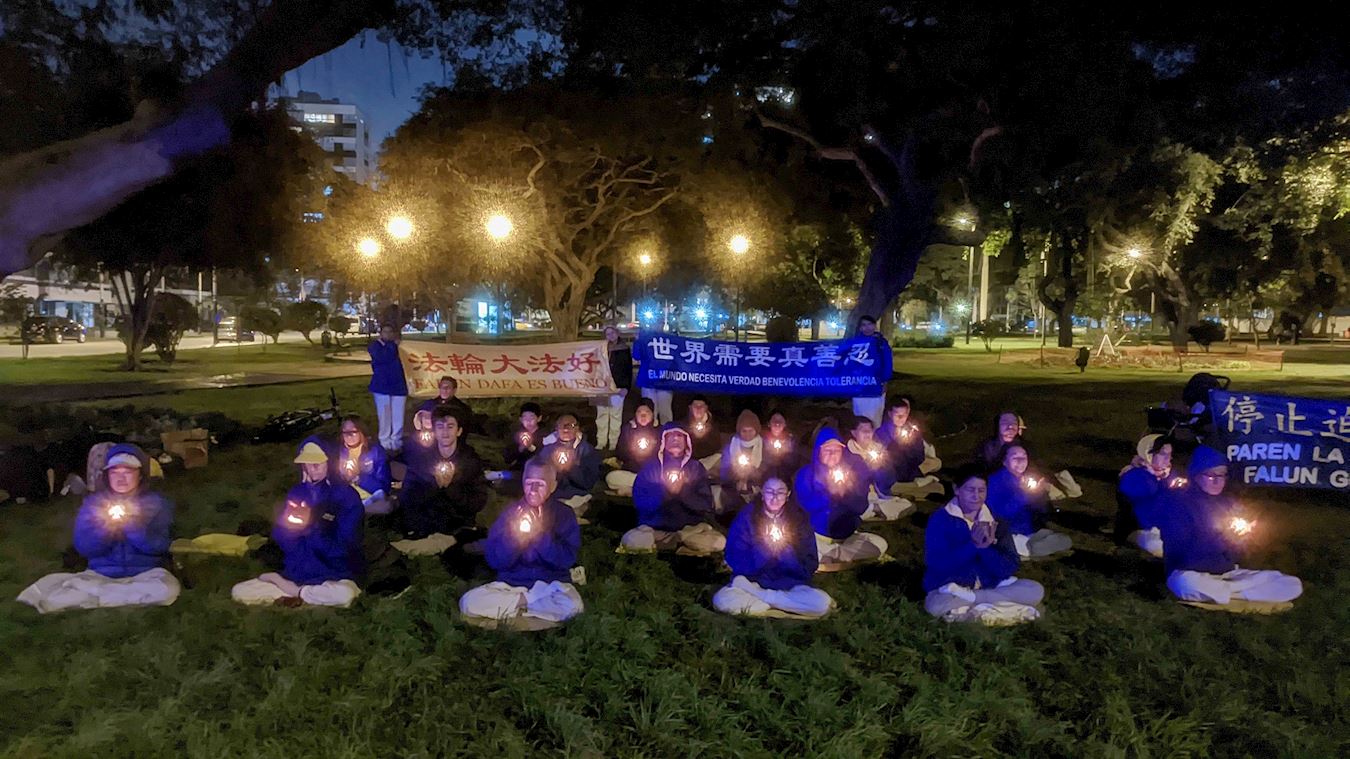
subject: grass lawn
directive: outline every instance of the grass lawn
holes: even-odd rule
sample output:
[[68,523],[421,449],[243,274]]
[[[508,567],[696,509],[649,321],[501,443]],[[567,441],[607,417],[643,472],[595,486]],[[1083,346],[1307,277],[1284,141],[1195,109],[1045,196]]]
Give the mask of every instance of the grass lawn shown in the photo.
[[0,360],[0,384],[11,385],[152,381],[201,377],[243,372],[284,373],[298,364],[313,364],[322,361],[323,348],[302,343],[260,344],[254,343],[235,346],[182,350],[173,363],[164,363],[151,351],[143,355],[143,370],[134,373],[121,370],[124,356],[111,354],[52,358],[9,359]]
[[[1020,574],[1046,585],[1046,615],[1037,623],[1004,631],[948,626],[930,619],[920,606],[922,528],[936,503],[881,531],[897,560],[817,580],[839,602],[839,613],[815,624],[735,620],[710,610],[711,595],[729,576],[706,559],[618,556],[612,551],[632,519],[632,506],[598,496],[583,543],[585,613],[559,631],[503,636],[456,622],[457,596],[486,577],[454,576],[435,558],[413,562],[413,587],[402,596],[365,596],[349,610],[242,609],[229,601],[230,584],[263,571],[256,558],[199,560],[177,570],[186,590],[172,608],[86,611],[46,617],[10,602],[1,618],[0,756],[429,756],[461,755],[674,756],[1345,756],[1350,748],[1350,542],[1350,498],[1325,491],[1255,491],[1247,499],[1265,509],[1267,533],[1253,565],[1298,573],[1307,589],[1290,613],[1274,617],[1236,617],[1184,608],[1162,596],[1160,568],[1132,550],[1116,549],[1100,531],[1114,512],[1114,475],[1130,458],[1147,403],[1179,394],[1184,375],[1136,371],[1069,371],[999,366],[977,352],[900,354],[893,390],[912,393],[947,465],[960,464],[1003,408],[1021,410],[1040,458],[1072,466],[1086,493],[1060,517],[1078,549],[1062,560],[1025,566]],[[177,535],[234,530],[245,519],[266,518],[294,478],[288,444],[213,450],[210,467],[173,476],[163,487],[178,506]],[[0,594],[10,598],[43,573],[59,570],[77,502],[65,499],[42,505],[0,505]],[[371,412],[361,379],[256,389],[195,391],[144,399],[144,405],[219,411],[251,424],[292,404],[323,405],[331,383],[346,407]],[[1235,388],[1343,398],[1350,394],[1343,372],[1242,373]],[[843,403],[787,403],[799,434]],[[501,430],[517,403],[474,401]],[[737,407],[722,398],[713,410],[728,425]],[[549,405],[594,419],[583,401]],[[481,442],[479,451],[497,457],[496,440]]]

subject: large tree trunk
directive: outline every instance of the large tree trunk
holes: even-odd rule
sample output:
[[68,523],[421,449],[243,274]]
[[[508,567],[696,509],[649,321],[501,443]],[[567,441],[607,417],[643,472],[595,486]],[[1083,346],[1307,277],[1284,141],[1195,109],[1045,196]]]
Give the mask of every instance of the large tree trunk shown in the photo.
[[143,103],[131,121],[36,150],[18,154],[0,162],[0,175],[6,178],[0,189],[0,277],[30,266],[35,247],[49,242],[61,233],[96,220],[139,191],[172,175],[178,162],[224,144],[230,138],[230,121],[262,96],[268,84],[303,63],[338,46],[368,27],[393,15],[394,0],[275,0],[225,58],[188,89],[181,102],[165,105]]
[[935,228],[933,214],[933,195],[924,192],[916,202],[897,201],[878,209],[873,218],[875,238],[856,305],[851,315],[848,329],[851,334],[861,316],[866,315],[877,319],[911,282],[922,254],[932,241]]

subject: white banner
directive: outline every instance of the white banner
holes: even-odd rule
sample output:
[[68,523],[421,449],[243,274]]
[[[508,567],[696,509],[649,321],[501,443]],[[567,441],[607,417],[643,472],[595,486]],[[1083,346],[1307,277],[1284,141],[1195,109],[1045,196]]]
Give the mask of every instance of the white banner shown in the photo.
[[556,396],[596,396],[617,393],[610,373],[606,341],[599,340],[535,345],[460,345],[423,342],[401,342],[400,352],[410,392],[412,396],[431,396],[436,394],[441,376],[453,376],[458,382],[457,397]]

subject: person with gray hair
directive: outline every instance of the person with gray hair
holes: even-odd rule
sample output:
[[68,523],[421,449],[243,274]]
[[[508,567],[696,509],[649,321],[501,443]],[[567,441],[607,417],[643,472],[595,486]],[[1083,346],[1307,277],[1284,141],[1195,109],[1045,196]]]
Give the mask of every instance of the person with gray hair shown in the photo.
[[485,560],[497,574],[497,580],[468,591],[460,598],[460,610],[466,617],[488,620],[528,617],[547,622],[562,622],[581,612],[585,605],[572,582],[571,571],[576,562],[580,546],[580,529],[574,511],[553,497],[558,473],[548,461],[534,459],[526,464],[523,475],[523,497],[503,510],[490,528],[485,547]]

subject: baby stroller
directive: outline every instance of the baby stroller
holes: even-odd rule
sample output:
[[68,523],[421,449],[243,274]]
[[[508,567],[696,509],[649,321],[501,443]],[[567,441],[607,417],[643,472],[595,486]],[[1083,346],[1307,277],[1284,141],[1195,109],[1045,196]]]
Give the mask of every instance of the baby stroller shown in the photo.
[[1208,405],[1210,391],[1215,389],[1226,390],[1231,382],[1228,377],[1202,372],[1192,376],[1184,386],[1180,405],[1174,402],[1148,407],[1146,411],[1149,432],[1173,436],[1178,441],[1192,446],[1199,444],[1212,430],[1212,419]]

